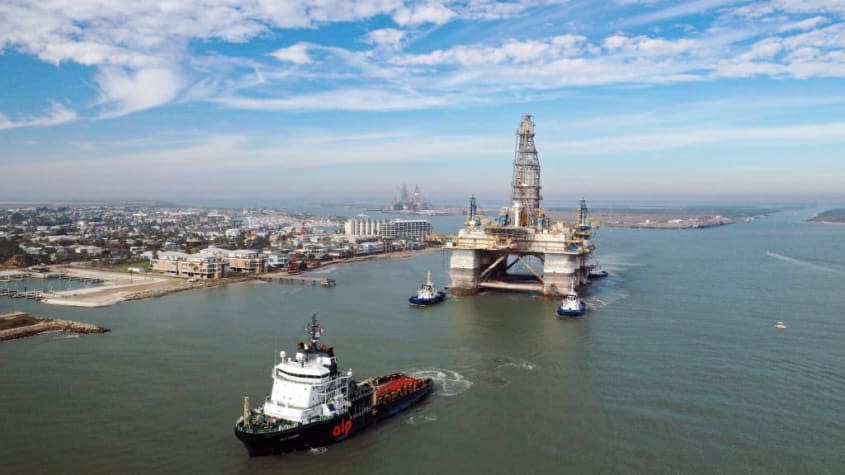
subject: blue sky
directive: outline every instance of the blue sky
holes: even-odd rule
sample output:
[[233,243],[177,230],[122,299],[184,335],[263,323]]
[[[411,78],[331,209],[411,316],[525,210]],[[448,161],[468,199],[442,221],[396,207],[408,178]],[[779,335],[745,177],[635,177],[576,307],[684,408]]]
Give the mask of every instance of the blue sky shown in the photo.
[[461,200],[471,192],[489,201],[507,198],[516,128],[523,113],[534,114],[545,198],[573,201],[582,195],[598,201],[653,200],[712,201],[845,200],[845,3],[841,0],[720,0],[510,1],[302,0],[202,1],[5,0],[0,7],[0,199],[168,199],[308,200],[391,199],[401,183],[417,184],[434,200]]

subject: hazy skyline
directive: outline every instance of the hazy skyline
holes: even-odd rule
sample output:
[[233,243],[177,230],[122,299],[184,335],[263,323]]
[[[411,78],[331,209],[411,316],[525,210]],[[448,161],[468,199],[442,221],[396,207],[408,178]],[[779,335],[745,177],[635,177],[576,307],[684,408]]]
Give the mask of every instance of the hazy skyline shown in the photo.
[[410,2],[399,0],[244,1],[116,2],[93,0],[31,2],[10,0],[0,5],[0,200],[57,199],[246,199],[390,199],[402,183],[420,186],[429,198],[455,200],[474,192],[483,202],[507,197],[516,129],[522,113],[534,114],[544,196],[549,199],[644,200],[845,200],[845,4],[841,0],[697,1],[623,0],[604,2],[536,0],[499,2],[488,0]]

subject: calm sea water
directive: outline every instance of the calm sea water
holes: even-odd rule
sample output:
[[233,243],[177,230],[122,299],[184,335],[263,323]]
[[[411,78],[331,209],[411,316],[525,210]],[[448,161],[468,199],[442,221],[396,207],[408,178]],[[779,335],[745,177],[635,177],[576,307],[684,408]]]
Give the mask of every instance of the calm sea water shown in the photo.
[[[84,336],[54,334],[0,344],[0,472],[5,473],[703,473],[845,473],[845,226],[805,224],[810,212],[790,212],[743,224],[697,231],[599,230],[599,256],[610,277],[595,283],[586,294],[590,312],[582,319],[561,321],[554,317],[555,303],[520,294],[493,294],[449,299],[442,306],[414,309],[405,303],[429,269],[438,285],[448,284],[448,255],[435,253],[397,261],[382,261],[333,267],[321,271],[337,280],[337,288],[255,283],[182,293],[95,310],[61,308],[0,298],[0,311],[25,310],[38,314],[91,322],[113,329],[109,334]],[[270,369],[279,350],[291,351],[305,336],[303,326],[314,311],[327,329],[323,341],[336,347],[342,367],[351,367],[358,377],[402,370],[436,378],[438,391],[425,403],[322,453],[250,459],[231,431],[246,392],[256,401],[270,391]],[[772,328],[778,320],[789,325],[785,332]]]

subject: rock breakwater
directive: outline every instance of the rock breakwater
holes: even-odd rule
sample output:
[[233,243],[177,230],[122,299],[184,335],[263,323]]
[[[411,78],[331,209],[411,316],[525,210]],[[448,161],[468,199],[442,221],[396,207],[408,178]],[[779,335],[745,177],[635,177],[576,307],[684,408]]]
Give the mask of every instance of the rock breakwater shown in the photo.
[[59,331],[73,333],[89,334],[94,333],[104,333],[109,331],[109,329],[87,323],[65,320],[44,318],[33,316],[24,312],[13,313],[0,315],[0,341],[4,341],[32,336],[45,332],[52,331]]

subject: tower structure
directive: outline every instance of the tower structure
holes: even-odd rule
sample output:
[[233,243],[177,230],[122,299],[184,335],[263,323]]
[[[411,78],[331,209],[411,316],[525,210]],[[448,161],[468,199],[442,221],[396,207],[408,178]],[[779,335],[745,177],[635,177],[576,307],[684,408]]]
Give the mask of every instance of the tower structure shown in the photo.
[[536,225],[541,202],[540,167],[538,155],[534,142],[534,123],[531,115],[525,114],[522,118],[517,134],[516,148],[513,166],[512,190],[511,195],[513,215],[508,218],[511,225],[522,226]]
[[[573,286],[580,286],[589,283],[588,257],[594,248],[591,238],[593,231],[585,201],[582,197],[575,223],[570,225],[562,221],[552,223],[541,206],[540,165],[534,139],[534,121],[530,114],[522,117],[517,133],[510,206],[503,209],[494,221],[477,216],[477,202],[474,194],[469,200],[467,225],[459,231],[450,259],[451,291],[456,294],[471,294],[483,289],[495,289],[536,292],[556,296],[564,294]],[[524,272],[510,270],[519,263]]]

